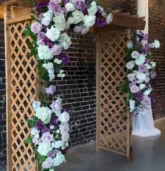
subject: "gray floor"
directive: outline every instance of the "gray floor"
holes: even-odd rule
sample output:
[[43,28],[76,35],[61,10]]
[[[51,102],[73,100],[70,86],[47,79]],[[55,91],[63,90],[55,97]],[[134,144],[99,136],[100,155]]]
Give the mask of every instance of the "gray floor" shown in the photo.
[[95,144],[93,143],[80,147],[74,149],[69,152],[67,159],[67,163],[63,165],[56,169],[56,171],[165,171],[165,121],[159,123],[157,127],[162,130],[162,135],[157,137],[144,138],[134,137],[133,140],[133,154],[134,160],[130,163],[128,163],[126,159],[124,157],[108,152],[96,152],[95,149]]

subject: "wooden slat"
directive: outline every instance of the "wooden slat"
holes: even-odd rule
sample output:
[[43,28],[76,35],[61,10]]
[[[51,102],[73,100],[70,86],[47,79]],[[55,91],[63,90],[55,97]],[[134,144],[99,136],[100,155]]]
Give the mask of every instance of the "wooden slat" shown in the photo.
[[8,0],[10,1],[6,1],[2,4],[5,5],[17,5],[17,0]]
[[20,22],[21,21],[31,20],[29,19],[31,18],[30,15],[26,15],[24,16],[23,16],[11,19],[7,21],[7,24],[11,24]]
[[0,6],[0,19],[3,19],[4,17],[4,6]]

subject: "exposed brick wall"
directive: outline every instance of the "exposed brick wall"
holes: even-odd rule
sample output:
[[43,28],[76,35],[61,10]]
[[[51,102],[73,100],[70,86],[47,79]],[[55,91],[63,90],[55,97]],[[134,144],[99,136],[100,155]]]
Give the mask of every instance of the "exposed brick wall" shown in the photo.
[[5,107],[5,80],[5,63],[4,46],[4,33],[3,24],[3,20],[0,20],[0,163],[5,163],[6,159],[6,126],[6,122]]
[[149,35],[150,41],[154,41],[152,40],[156,39],[160,40],[161,44],[161,48],[158,50],[153,51],[153,55],[156,57],[154,59],[157,63],[157,78],[153,83],[154,90],[153,94],[155,98],[156,101],[157,102],[153,103],[153,110],[154,118],[157,119],[163,117],[165,117],[165,17],[164,19],[165,13],[165,1],[163,0],[152,0],[152,3],[149,5],[151,5],[149,9]]

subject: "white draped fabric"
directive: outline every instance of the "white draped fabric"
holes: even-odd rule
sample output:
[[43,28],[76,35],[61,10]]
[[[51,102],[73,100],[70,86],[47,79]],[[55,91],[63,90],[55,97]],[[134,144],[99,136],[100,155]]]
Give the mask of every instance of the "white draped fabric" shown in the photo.
[[[139,112],[137,116],[133,116],[133,133],[131,134],[138,136],[144,137],[153,136],[159,135],[161,132],[156,128],[154,126],[153,114],[152,113],[151,102],[149,98],[148,99],[150,106],[146,109],[145,107],[143,111],[144,112]],[[141,16],[145,16],[146,22],[146,27],[144,31],[146,33],[148,33],[148,0],[138,0],[138,15]]]

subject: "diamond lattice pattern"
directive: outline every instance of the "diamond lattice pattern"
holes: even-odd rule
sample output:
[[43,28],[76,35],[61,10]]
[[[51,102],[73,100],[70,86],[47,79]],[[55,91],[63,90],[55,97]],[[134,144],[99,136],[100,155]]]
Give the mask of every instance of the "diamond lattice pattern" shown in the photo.
[[27,22],[23,22],[15,24],[9,25],[10,41],[10,51],[11,49],[10,58],[10,82],[11,92],[10,96],[11,100],[11,109],[9,114],[11,117],[10,123],[12,128],[11,133],[12,138],[12,142],[9,142],[12,147],[11,162],[12,160],[12,171],[35,171],[35,164],[33,160],[33,151],[31,146],[26,146],[23,141],[29,136],[29,130],[26,121],[28,118],[32,117],[33,113],[31,105],[31,99],[35,99],[36,95],[36,63],[34,57],[30,56],[27,44],[30,40],[23,37],[23,32],[25,28],[28,24],[28,20]]
[[125,59],[125,50],[127,39],[127,33],[121,34],[117,34],[107,35],[107,33],[101,33],[99,37],[99,73],[100,77],[99,82],[99,114],[98,123],[99,125],[98,144],[100,148],[106,148],[111,150],[120,152],[126,154],[127,150],[127,139],[128,131],[127,127],[128,121],[128,114],[126,104],[125,105],[126,96],[122,94],[119,87],[121,82],[123,81],[126,75],[125,64],[124,57]]

